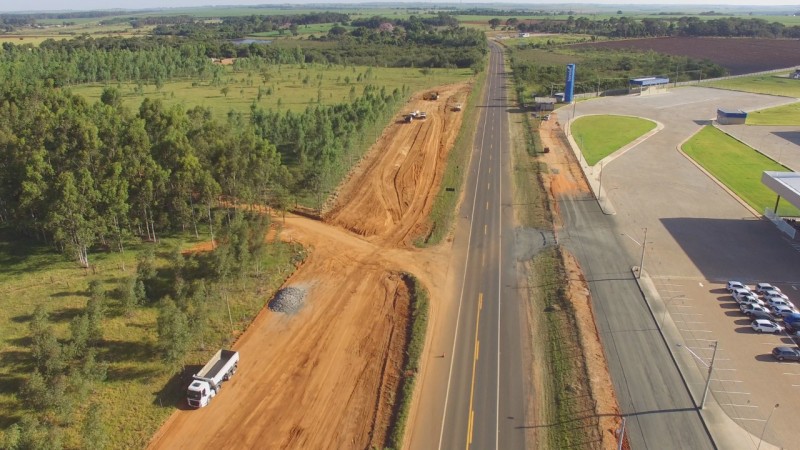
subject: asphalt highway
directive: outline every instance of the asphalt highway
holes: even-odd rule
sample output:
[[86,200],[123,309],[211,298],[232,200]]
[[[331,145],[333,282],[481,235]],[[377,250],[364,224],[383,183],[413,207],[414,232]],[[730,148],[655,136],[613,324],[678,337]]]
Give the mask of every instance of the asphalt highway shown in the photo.
[[564,197],[559,201],[565,227],[559,235],[559,242],[564,245],[578,258],[590,288],[597,325],[622,413],[626,420],[626,432],[632,449],[712,449],[714,445],[647,306],[631,271],[631,266],[638,265],[638,249],[631,255],[625,249],[631,246],[629,239],[641,244],[645,235],[629,236],[621,233],[612,216],[604,215],[591,194],[578,197]]
[[477,106],[481,111],[461,215],[469,218],[468,248],[459,303],[458,314],[438,449],[525,449],[525,394],[520,316],[522,312],[510,286],[516,285],[513,252],[513,238],[512,207],[508,159],[509,141],[505,73],[501,49],[495,44],[490,44],[491,51],[486,96]]

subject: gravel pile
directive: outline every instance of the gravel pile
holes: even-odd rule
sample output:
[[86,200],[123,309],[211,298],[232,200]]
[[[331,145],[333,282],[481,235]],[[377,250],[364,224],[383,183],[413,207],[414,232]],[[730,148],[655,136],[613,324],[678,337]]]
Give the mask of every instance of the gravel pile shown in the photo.
[[291,286],[282,289],[277,292],[273,299],[269,302],[268,307],[270,310],[287,314],[295,314],[303,307],[307,290],[305,286]]

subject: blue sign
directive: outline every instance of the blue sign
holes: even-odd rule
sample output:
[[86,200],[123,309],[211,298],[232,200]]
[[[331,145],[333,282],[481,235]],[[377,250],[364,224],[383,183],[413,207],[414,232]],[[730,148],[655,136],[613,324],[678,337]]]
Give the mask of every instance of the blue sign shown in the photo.
[[574,89],[575,76],[576,64],[568,64],[567,67],[565,87],[564,98],[564,103],[572,103],[573,99]]

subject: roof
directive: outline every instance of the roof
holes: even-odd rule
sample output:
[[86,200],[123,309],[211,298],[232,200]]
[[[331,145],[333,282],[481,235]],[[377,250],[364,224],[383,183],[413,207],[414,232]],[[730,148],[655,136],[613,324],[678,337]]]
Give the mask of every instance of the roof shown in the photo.
[[723,115],[729,117],[736,117],[745,118],[747,117],[747,113],[741,110],[734,110],[718,109],[717,111],[718,115]]
[[779,172],[765,171],[762,175],[761,182],[790,203],[795,207],[800,208],[800,173],[796,172]]
[[647,86],[667,84],[669,83],[669,78],[653,77],[643,77],[641,78],[629,79],[629,84],[643,86]]

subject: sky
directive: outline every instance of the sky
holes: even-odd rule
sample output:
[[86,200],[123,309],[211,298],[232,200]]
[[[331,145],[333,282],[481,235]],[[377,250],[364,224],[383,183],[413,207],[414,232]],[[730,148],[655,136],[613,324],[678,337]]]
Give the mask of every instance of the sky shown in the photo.
[[[286,4],[298,4],[313,3],[318,6],[327,3],[341,4],[346,3],[355,3],[380,2],[397,6],[398,2],[385,0],[337,0],[333,1],[317,0],[166,0],[32,0],[25,1],[0,0],[0,12],[31,11],[54,11],[77,10],[112,9],[118,8],[132,9],[178,7],[216,5],[220,6],[233,5]],[[700,4],[729,6],[736,5],[793,5],[800,9],[800,0],[665,0],[636,0],[632,1],[618,0],[571,0],[567,2],[561,2],[550,0],[504,0],[503,5],[514,3],[533,5],[538,4],[602,4],[627,5],[648,5],[671,4],[696,5]],[[475,3],[492,4],[485,0],[450,0],[438,3],[463,4]],[[436,4],[431,0],[421,0],[414,3]]]

